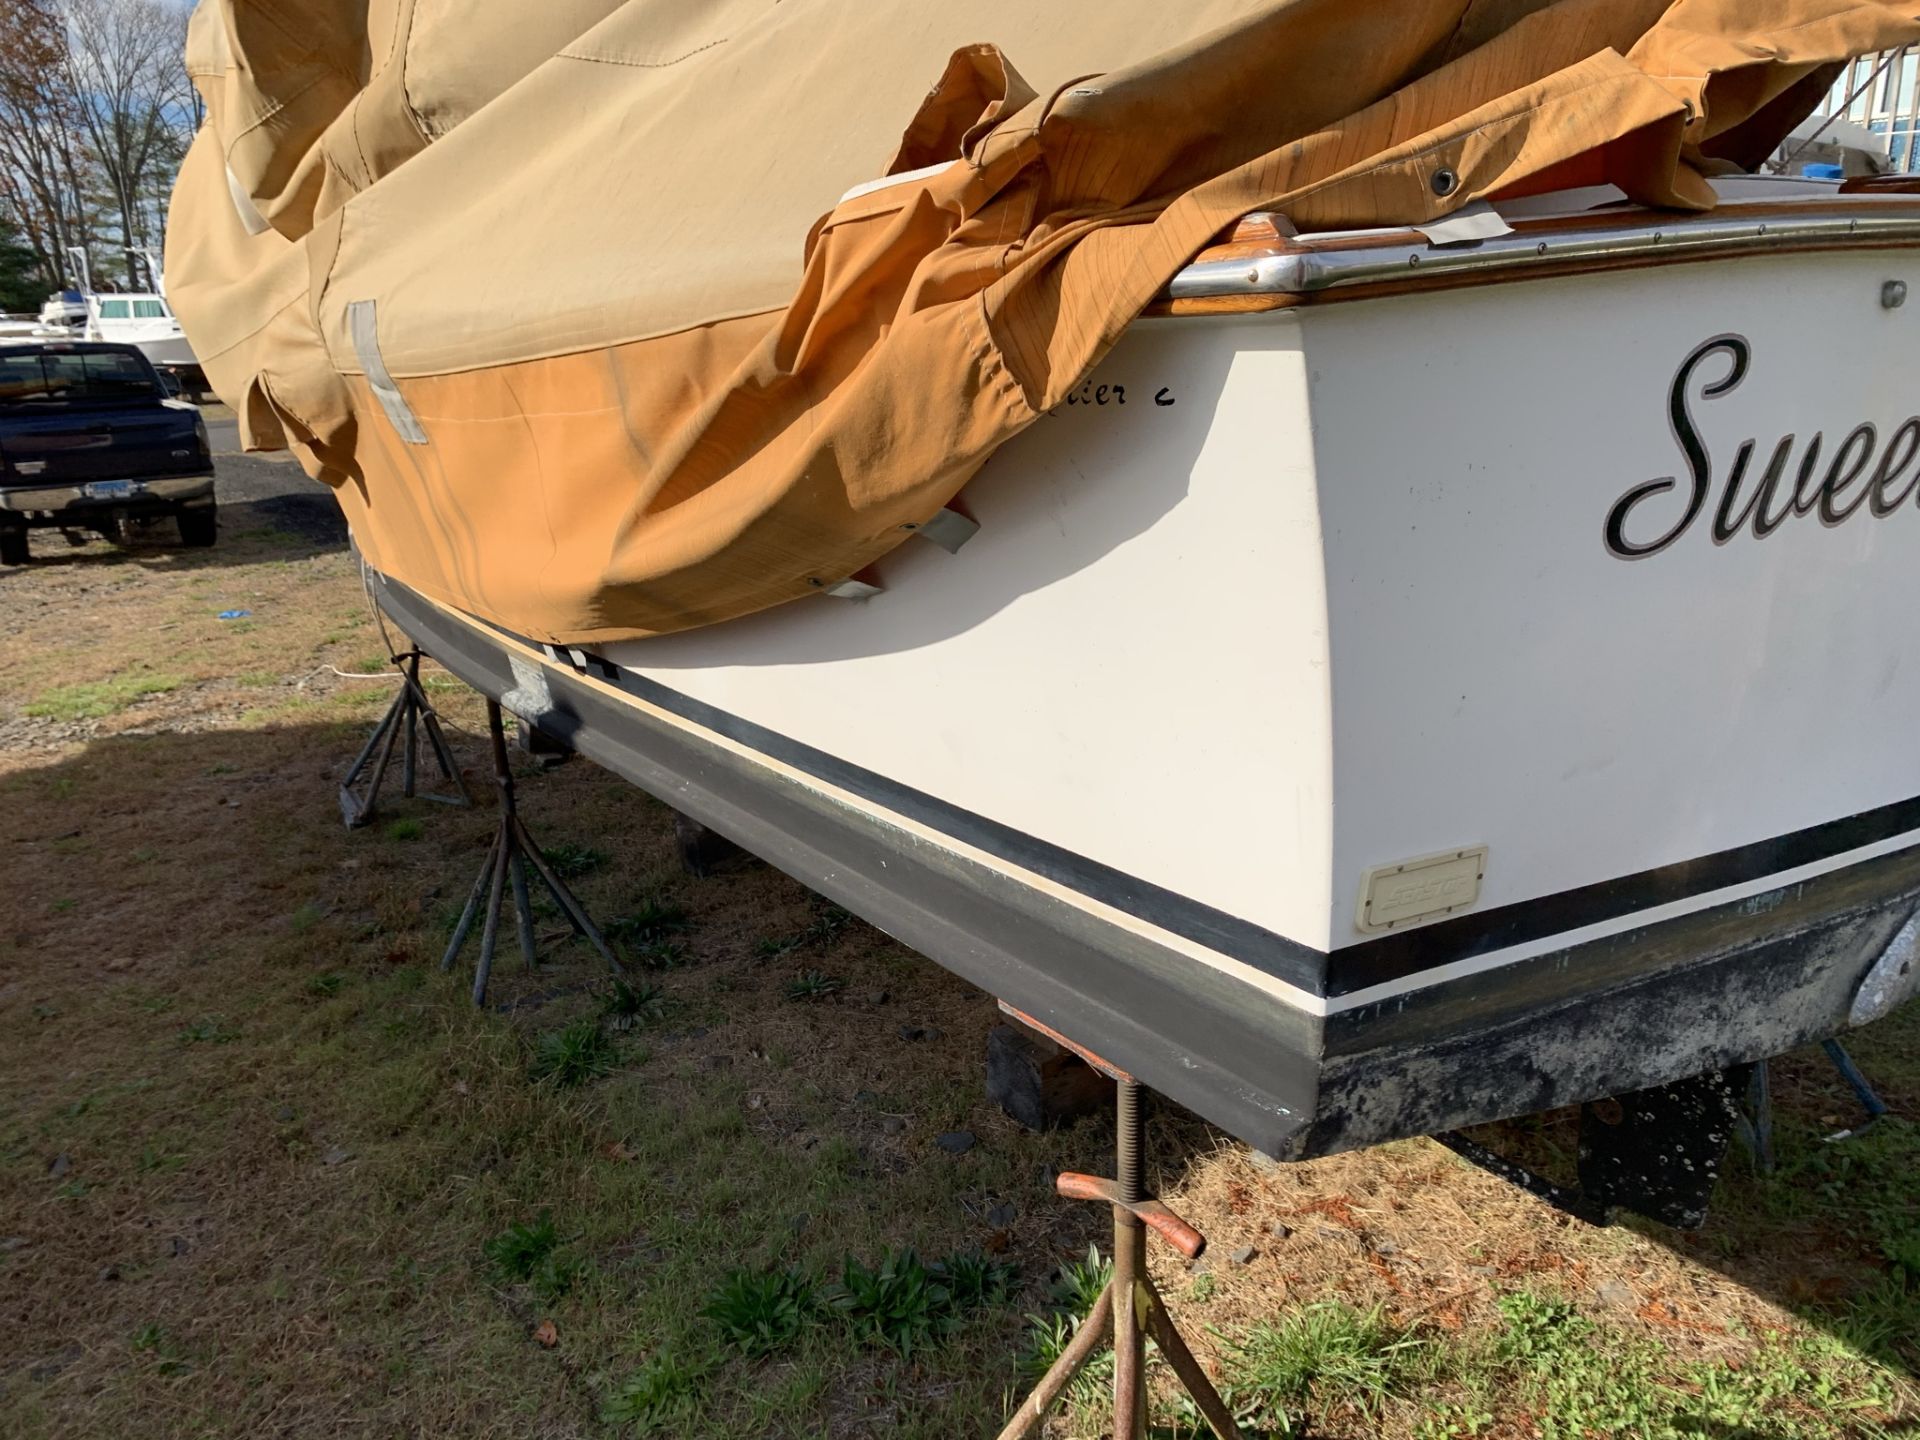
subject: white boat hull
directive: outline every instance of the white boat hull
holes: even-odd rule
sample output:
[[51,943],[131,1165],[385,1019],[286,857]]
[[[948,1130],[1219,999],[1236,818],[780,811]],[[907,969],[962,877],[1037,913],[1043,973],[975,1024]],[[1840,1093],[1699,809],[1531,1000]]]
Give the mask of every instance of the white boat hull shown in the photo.
[[[1323,951],[1358,946],[1361,879],[1372,868],[1474,845],[1489,850],[1476,909],[1495,909],[1752,844],[1920,795],[1920,756],[1900,722],[1920,710],[1920,663],[1903,617],[1920,607],[1920,504],[1830,527],[1813,515],[1716,545],[1707,514],[1662,554],[1623,561],[1603,543],[1609,509],[1636,484],[1685,470],[1666,413],[1676,369],[1706,338],[1739,331],[1753,356],[1740,388],[1694,405],[1720,477],[1743,439],[1760,437],[1757,472],[1781,435],[1796,434],[1789,488],[1812,434],[1826,435],[1818,475],[1852,427],[1869,420],[1884,443],[1914,409],[1899,359],[1920,336],[1920,313],[1879,308],[1884,257],[1773,260],[1447,293],[1237,319],[1158,320],[1137,325],[1091,383],[1110,403],[1066,406],[998,454],[964,497],[981,530],[957,556],[916,544],[879,566],[882,593],[859,603],[825,600],[698,632],[602,648],[607,659],[907,784]],[[1683,507],[1651,496],[1631,524],[1651,534]],[[1719,358],[1698,367],[1695,387],[1726,371]],[[1913,843],[1920,826],[1867,848]]]
[[197,359],[183,333],[177,333],[151,338],[143,338],[130,341],[156,368],[183,368],[197,365]]
[[[810,601],[724,626],[570,654],[523,645],[391,587],[395,615],[441,659],[520,711],[961,971],[1271,1151],[1305,1154],[1577,1100],[1766,1054],[1845,1027],[1858,987],[1920,898],[1920,759],[1903,722],[1920,707],[1920,664],[1907,619],[1920,603],[1920,423],[1902,381],[1920,311],[1882,306],[1883,281],[1920,275],[1912,253],[1848,252],[1575,277],[1243,316],[1141,321],[1073,400],[997,454],[962,499],[980,529],[955,555],[916,541],[880,563],[871,599]],[[1731,525],[1785,436],[1780,478],[1758,524]],[[1728,475],[1747,440],[1753,451],[1716,539]]]

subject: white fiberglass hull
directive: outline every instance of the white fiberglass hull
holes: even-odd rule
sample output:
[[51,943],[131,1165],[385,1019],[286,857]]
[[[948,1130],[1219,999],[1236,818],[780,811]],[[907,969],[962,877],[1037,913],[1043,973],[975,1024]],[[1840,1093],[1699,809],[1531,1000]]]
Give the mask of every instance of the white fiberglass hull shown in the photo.
[[[1730,362],[1720,351],[1695,362],[1690,403],[1713,467],[1710,513],[1741,443],[1758,438],[1749,486],[1782,436],[1797,436],[1775,508],[1785,504],[1810,444],[1820,446],[1816,483],[1853,427],[1871,421],[1878,437],[1848,498],[1858,500],[1913,404],[1901,358],[1920,337],[1920,310],[1882,311],[1880,255],[1780,259],[1417,296],[1241,319],[1155,320],[1136,326],[1083,395],[997,455],[964,497],[981,530],[956,556],[915,544],[878,567],[883,593],[856,604],[824,600],[710,630],[602,648],[606,657],[716,706],[1319,950],[1358,946],[1362,879],[1372,868],[1471,846],[1489,851],[1475,909],[1490,910],[1751,844],[1920,795],[1920,757],[1902,720],[1920,710],[1920,660],[1906,618],[1920,607],[1920,517],[1910,431],[1903,502],[1884,520],[1862,506],[1838,526],[1810,514],[1715,544],[1708,512],[1661,554],[1623,560],[1605,545],[1609,510],[1639,484],[1688,471],[1667,414],[1677,371],[1709,338],[1738,331],[1751,358],[1736,390],[1702,399]],[[1644,540],[1679,519],[1679,493],[1642,500],[1626,527]],[[1920,825],[1872,845],[1913,843]]]
[[127,319],[93,317],[86,327],[86,338],[104,342],[134,345],[156,368],[175,369],[197,366],[198,361],[178,322],[172,318],[150,319]]
[[[1920,758],[1904,723],[1920,706],[1920,662],[1908,618],[1920,604],[1920,423],[1903,378],[1920,310],[1883,306],[1883,281],[1920,268],[1910,253],[1846,252],[1551,279],[1242,316],[1141,321],[1075,398],[995,456],[962,499],[980,529],[956,554],[916,541],[879,564],[871,598],[804,602],[740,622],[572,655],[519,644],[412,597],[396,613],[447,663],[584,748],[632,712],[601,758],[967,974],[1071,1034],[1100,1031],[1104,1053],[1272,1150],[1328,1149],[1662,1081],[1841,1029],[1858,986],[1920,896]],[[1101,926],[1065,993],[982,960],[996,922],[921,893],[960,877],[1015,933],[1048,905],[1047,937]],[[643,730],[742,770],[747,799],[714,800],[699,777],[641,758]],[[850,817],[894,839],[893,875],[932,866],[918,886],[807,838]],[[1580,1021],[1579,1002],[1631,985],[1664,1008]],[[824,807],[811,820],[755,818],[754,785]],[[1169,1039],[1173,995],[1216,1017]],[[1754,519],[1744,508],[1778,451],[1777,479]],[[1774,935],[1804,934],[1786,976]],[[465,643],[497,648],[462,668]],[[1537,1016],[1573,1014],[1564,1035]]]
[[140,339],[131,341],[154,366],[162,368],[182,368],[197,365],[197,359],[183,333],[174,335]]

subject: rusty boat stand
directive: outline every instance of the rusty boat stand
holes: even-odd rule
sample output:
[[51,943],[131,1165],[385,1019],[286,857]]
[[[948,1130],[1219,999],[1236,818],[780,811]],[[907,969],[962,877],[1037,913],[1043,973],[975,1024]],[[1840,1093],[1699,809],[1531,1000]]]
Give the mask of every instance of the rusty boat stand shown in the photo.
[[425,736],[442,777],[452,788],[453,793],[431,793],[421,797],[442,804],[470,808],[472,799],[435,712],[418,679],[422,651],[415,649],[392,655],[391,660],[400,673],[401,690],[349,768],[339,787],[339,801],[343,820],[349,830],[363,826],[373,818],[380,787],[403,734],[402,763],[402,796],[415,797],[421,734]]
[[1147,1271],[1146,1235],[1149,1228],[1191,1261],[1204,1253],[1206,1238],[1162,1203],[1145,1194],[1142,1173],[1144,1126],[1139,1083],[1130,1075],[1003,1002],[1002,1010],[1077,1054],[1116,1081],[1116,1179],[1068,1173],[1058,1175],[1055,1188],[1063,1197],[1109,1204],[1114,1220],[1112,1276],[1063,1352],[1017,1408],[998,1440],[1020,1440],[1036,1432],[1046,1413],[1110,1335],[1115,1356],[1113,1440],[1142,1440],[1146,1434],[1145,1339],[1151,1337],[1219,1440],[1240,1440],[1240,1433],[1226,1405],[1185,1342]]
[[442,971],[450,970],[469,936],[484,899],[485,911],[472,991],[474,1005],[483,1007],[497,942],[503,897],[510,887],[520,947],[529,971],[538,967],[537,948],[527,874],[530,865],[578,934],[604,958],[617,977],[626,972],[581,904],[544,859],[541,849],[519,817],[500,704],[490,699],[487,706],[492,757],[501,819],[442,961]]

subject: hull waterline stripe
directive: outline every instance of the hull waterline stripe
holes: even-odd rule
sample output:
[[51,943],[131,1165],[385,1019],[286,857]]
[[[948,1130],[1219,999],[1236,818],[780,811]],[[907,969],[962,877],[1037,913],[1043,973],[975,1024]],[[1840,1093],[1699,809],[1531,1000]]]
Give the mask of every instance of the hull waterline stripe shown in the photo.
[[[785,768],[849,794],[871,807],[917,823],[949,846],[957,842],[993,858],[998,869],[1013,866],[1128,916],[1132,927],[1144,923],[1250,967],[1309,995],[1319,995],[1324,965],[1322,951],[954,805],[707,704],[595,655],[584,668],[567,672],[601,684],[737,745],[761,764],[776,760]],[[492,632],[525,647],[552,665],[538,643],[491,625]]]
[[1736,888],[1750,894],[1788,881],[1788,874],[1816,866],[1815,874],[1913,843],[1920,828],[1920,796],[1699,858],[1446,920],[1335,951],[1327,991],[1333,997],[1372,990],[1409,975],[1533,946],[1527,953],[1566,946],[1571,935],[1621,918],[1643,924],[1648,914],[1679,903],[1695,910],[1709,896],[1728,899]]
[[1920,844],[1920,828],[1782,871],[1770,872],[1740,884],[1709,892],[1700,892],[1567,931],[1558,931],[1525,944],[1459,958],[1363,988],[1343,990],[1325,1001],[1325,1015],[1335,1015],[1529,960],[1542,955],[1568,951],[1587,943],[1786,888]]
[[407,590],[460,626],[483,631],[565,676],[597,683],[671,724],[700,731],[711,741],[1005,874],[1011,874],[1136,932],[1157,932],[1162,944],[1247,981],[1297,1009],[1327,1016],[1801,881],[1920,842],[1920,796],[1727,851],[1431,924],[1325,953],[876,774],[591,655],[585,670],[556,661],[537,643]]
[[1314,974],[1296,984],[1329,1001],[1326,1014],[1681,914],[1788,884],[1920,841],[1920,796],[1716,854],[1442,921],[1324,953],[895,782],[669,689],[635,672],[600,661],[616,675],[610,682],[800,769],[830,780],[873,804],[923,823],[949,842],[960,841],[1164,930],[1184,936],[1220,956],[1274,975],[1284,946],[1288,963],[1309,955]]
[[[663,723],[697,734],[706,743],[717,745],[857,813],[877,819],[945,851],[1012,878],[1019,883],[1222,972],[1312,1016],[1325,1016],[1327,1003],[1315,992],[1235,955],[1205,945],[1176,930],[1170,930],[1134,910],[1105,902],[1100,896],[1037,869],[1030,869],[937,826],[926,824],[907,811],[882,805],[806,768],[791,765],[770,750],[758,748],[640,692],[653,687],[698,709],[710,708],[593,656],[586,671],[553,659],[537,643],[459,613],[413,591],[411,596],[447,615],[454,623],[491,633],[503,647],[517,651],[557,675],[576,681],[594,682],[618,695],[621,701]],[[1319,953],[1289,940],[1282,942],[1318,957]],[[743,727],[752,725],[714,710]],[[1147,891],[1156,887],[1133,881]]]

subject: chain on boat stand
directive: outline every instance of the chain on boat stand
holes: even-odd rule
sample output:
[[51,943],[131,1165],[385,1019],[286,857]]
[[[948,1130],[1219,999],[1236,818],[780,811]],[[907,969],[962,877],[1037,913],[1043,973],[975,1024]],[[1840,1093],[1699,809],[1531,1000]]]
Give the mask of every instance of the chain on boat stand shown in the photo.
[[1114,1356],[1114,1440],[1142,1440],[1146,1433],[1145,1339],[1150,1335],[1219,1440],[1241,1440],[1230,1412],[1180,1334],[1147,1271],[1145,1236],[1149,1227],[1191,1260],[1205,1250],[1206,1238],[1158,1200],[1145,1194],[1142,1176],[1143,1123],[1140,1088],[1135,1078],[1002,1001],[1002,1010],[1075,1053],[1116,1082],[1116,1179],[1069,1173],[1058,1175],[1055,1188],[1065,1198],[1103,1202],[1113,1208],[1113,1274],[1066,1348],[1019,1406],[998,1440],[1021,1440],[1036,1431],[1048,1410],[1111,1334]]
[[513,778],[508,756],[501,705],[489,698],[487,708],[492,757],[501,813],[500,822],[442,961],[442,971],[450,969],[466,941],[484,898],[486,909],[472,991],[475,1006],[483,1005],[497,942],[502,899],[510,884],[520,947],[529,970],[537,968],[537,947],[526,870],[530,863],[576,931],[596,949],[618,977],[626,972],[576,897],[547,864],[538,845],[518,816]]
[[403,732],[402,767],[402,797],[415,797],[420,738],[423,731],[443,779],[453,787],[454,794],[427,794],[421,798],[448,805],[470,807],[473,801],[440,726],[439,720],[418,679],[422,651],[415,649],[390,656],[402,679],[400,691],[344,777],[338,791],[343,820],[350,830],[366,825],[373,817],[379,790]]

